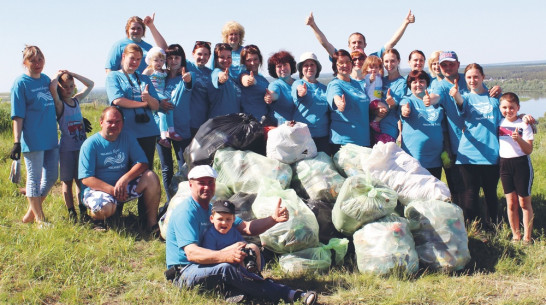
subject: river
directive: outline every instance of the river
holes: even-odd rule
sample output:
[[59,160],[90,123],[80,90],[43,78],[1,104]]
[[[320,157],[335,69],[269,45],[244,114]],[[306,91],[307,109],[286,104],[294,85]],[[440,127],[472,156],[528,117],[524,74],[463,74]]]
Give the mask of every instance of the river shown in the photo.
[[546,100],[545,96],[540,98],[531,99],[527,101],[520,102],[520,109],[519,113],[523,113],[532,115],[535,119],[539,118],[544,117],[546,110]]

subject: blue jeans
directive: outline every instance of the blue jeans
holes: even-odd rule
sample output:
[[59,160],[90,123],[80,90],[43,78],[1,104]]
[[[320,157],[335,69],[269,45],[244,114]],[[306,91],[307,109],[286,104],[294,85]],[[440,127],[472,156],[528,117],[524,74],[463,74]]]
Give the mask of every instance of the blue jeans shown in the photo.
[[58,147],[53,149],[44,151],[23,152],[27,174],[26,189],[26,197],[39,197],[46,196],[49,191],[56,181],[58,177],[59,155]]
[[206,265],[192,264],[186,267],[182,272],[180,277],[176,280],[175,284],[179,287],[192,287],[199,285],[206,289],[215,289],[219,284],[223,284],[230,288],[234,288],[249,296],[260,299],[266,299],[273,302],[277,302],[281,299],[290,303],[289,296],[291,288],[287,286],[273,282],[272,280],[264,280],[246,270],[245,268],[238,264],[221,263],[213,265]]
[[[172,150],[156,143],[156,148],[158,152],[162,174],[162,179],[164,188],[167,196],[167,200],[170,201],[171,195],[168,190],[171,183],[174,171],[174,161],[172,157]],[[183,153],[185,149],[190,143],[192,139],[185,139],[181,141],[171,141],[172,147],[175,152],[177,161],[184,163],[183,157]]]

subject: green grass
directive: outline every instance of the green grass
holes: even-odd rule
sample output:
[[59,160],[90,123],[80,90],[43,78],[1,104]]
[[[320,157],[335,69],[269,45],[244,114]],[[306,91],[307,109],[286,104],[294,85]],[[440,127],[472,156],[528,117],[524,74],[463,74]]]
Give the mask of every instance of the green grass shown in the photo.
[[[0,178],[3,183],[0,190],[0,304],[200,304],[223,303],[222,297],[210,292],[202,294],[195,290],[179,290],[164,280],[165,244],[153,239],[134,226],[116,226],[104,233],[94,232],[90,225],[69,223],[60,191],[60,183],[56,184],[44,205],[45,215],[54,227],[45,230],[19,222],[27,208],[26,198],[18,194],[19,186],[8,182],[10,160],[7,156],[11,150],[12,138],[8,104],[0,102]],[[499,226],[497,234],[487,236],[488,243],[482,242],[483,234],[472,228],[468,228],[472,260],[462,272],[446,273],[421,270],[416,276],[392,275],[383,277],[359,273],[354,262],[348,258],[344,267],[333,269],[327,274],[314,274],[285,275],[274,261],[268,266],[265,275],[292,286],[320,291],[320,304],[542,304],[546,302],[546,244],[545,240],[546,214],[546,167],[545,130],[541,127],[535,141],[535,150],[532,156],[535,169],[535,181],[533,189],[533,205],[536,217],[534,235],[537,239],[534,245],[527,247],[510,243],[510,232],[507,225]],[[94,124],[94,132],[99,129],[98,122],[101,106],[84,105],[83,112]],[[135,204],[127,204],[125,213],[137,213]],[[499,197],[503,193],[499,187]]]

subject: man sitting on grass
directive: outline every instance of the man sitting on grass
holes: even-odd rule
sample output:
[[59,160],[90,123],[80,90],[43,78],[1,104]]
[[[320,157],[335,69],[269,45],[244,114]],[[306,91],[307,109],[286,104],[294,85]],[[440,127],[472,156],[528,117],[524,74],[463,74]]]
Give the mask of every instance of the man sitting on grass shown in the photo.
[[101,130],[86,140],[81,147],[79,159],[79,178],[86,187],[83,193],[83,202],[90,211],[90,215],[93,219],[102,221],[111,216],[116,212],[117,205],[142,196],[146,211],[147,228],[152,233],[158,233],[157,215],[160,198],[160,186],[158,177],[154,172],[148,169],[147,159],[142,149],[135,138],[126,133],[122,132],[123,124],[123,116],[118,108],[111,106],[103,110],[100,119]]
[[[209,165],[201,165],[193,168],[188,175],[191,195],[173,211],[167,227],[166,240],[166,261],[168,269],[166,275],[179,287],[193,287],[198,285],[206,289],[213,289],[219,286],[223,286],[244,296],[245,295],[274,302],[281,300],[288,302],[301,301],[305,304],[315,304],[317,297],[316,292],[310,291],[306,293],[275,282],[269,279],[265,280],[255,274],[250,272],[240,264],[247,254],[242,250],[247,243],[239,241],[220,250],[210,250],[202,247],[201,243],[206,231],[211,225],[210,218],[212,207],[211,200],[215,193],[215,181],[217,174]],[[272,216],[247,222],[237,217],[232,225],[242,234],[249,235],[259,235],[278,223],[287,221],[290,217],[286,207],[282,207],[280,198]]]

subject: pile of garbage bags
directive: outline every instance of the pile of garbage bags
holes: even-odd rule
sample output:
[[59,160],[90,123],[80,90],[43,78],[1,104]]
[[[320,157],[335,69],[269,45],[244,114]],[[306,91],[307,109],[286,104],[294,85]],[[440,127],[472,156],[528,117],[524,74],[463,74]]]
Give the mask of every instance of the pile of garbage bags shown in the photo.
[[[383,274],[400,270],[409,274],[415,273],[421,267],[442,270],[461,270],[470,259],[467,236],[461,209],[450,202],[450,191],[443,182],[435,178],[414,159],[393,143],[378,143],[372,149],[351,144],[344,145],[332,158],[322,152],[317,153],[307,128],[303,123],[287,124],[270,129],[267,141],[267,153],[243,148],[265,142],[263,127],[254,118],[244,115],[237,115],[211,119],[197,134],[192,147],[186,150],[184,173],[175,176],[179,185],[170,187],[176,192],[160,222],[160,227],[163,238],[173,210],[190,195],[188,182],[184,181],[185,173],[192,165],[206,163],[211,164],[218,172],[215,198],[234,201],[237,216],[246,221],[271,216],[280,199],[289,212],[289,220],[275,225],[258,236],[248,237],[247,241],[256,243],[280,255],[279,262],[285,272],[327,271],[330,267],[344,264],[347,251],[352,241],[359,271]],[[404,210],[404,217],[398,216],[394,212],[399,202]],[[213,133],[212,139],[206,132]]]

